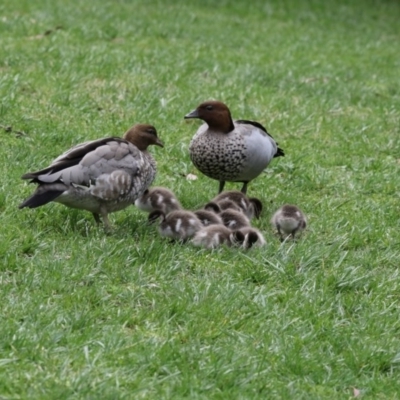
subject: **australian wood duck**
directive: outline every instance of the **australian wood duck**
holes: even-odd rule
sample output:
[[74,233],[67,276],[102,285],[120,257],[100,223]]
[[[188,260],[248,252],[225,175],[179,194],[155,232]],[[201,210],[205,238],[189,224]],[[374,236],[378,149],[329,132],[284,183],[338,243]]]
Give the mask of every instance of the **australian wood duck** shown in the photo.
[[306,228],[307,222],[306,217],[304,214],[297,206],[293,205],[285,204],[275,212],[270,222],[276,227],[282,241],[286,237],[290,236],[294,238],[296,233],[300,232]]
[[173,211],[167,214],[159,210],[155,210],[149,214],[149,221],[153,222],[159,219],[160,221],[158,228],[158,230],[161,236],[173,239],[173,240],[186,241],[192,237],[195,233],[203,227],[201,222],[193,212],[185,210],[179,210]]
[[250,221],[248,217],[244,214],[242,209],[234,202],[228,199],[223,199],[218,202],[219,203],[212,201],[208,203],[203,207],[208,211],[214,213],[220,217],[223,224],[227,227],[232,230],[236,230],[246,226],[250,226]]
[[211,178],[219,181],[219,194],[223,189],[226,181],[243,183],[241,191],[246,194],[248,183],[262,173],[274,157],[284,156],[284,152],[278,146],[274,139],[260,123],[247,120],[239,120],[233,121],[229,109],[224,103],[217,101],[208,101],[201,104],[193,111],[186,115],[184,119],[197,118],[206,122],[199,127],[189,146],[190,156],[193,163],[202,173]]
[[209,249],[213,249],[218,247],[222,245],[232,246],[233,245],[241,245],[244,240],[244,236],[240,231],[234,233],[228,228],[223,225],[210,225],[203,228],[196,232],[191,242],[196,246],[200,246]]
[[213,201],[208,202],[204,207],[204,209],[217,213],[230,209],[242,212],[242,210],[239,205],[231,200],[227,199],[222,199],[217,202]]
[[224,225],[221,218],[216,212],[205,209],[199,209],[201,210],[194,211],[194,212],[201,222],[203,226],[206,226],[218,224]]
[[147,150],[150,145],[163,146],[154,127],[146,124],[137,124],[132,127],[124,134],[123,138],[111,137],[90,141],[77,145],[56,158],[49,167],[39,171],[25,174],[21,179],[29,179],[33,183],[39,184],[36,191],[18,207],[35,208],[54,201],[69,207],[90,211],[98,223],[101,215],[106,228],[110,229],[109,213],[121,210],[134,203],[152,183],[156,174],[156,162]]
[[135,200],[135,205],[141,210],[149,213],[153,211],[158,210],[163,211],[165,215],[172,211],[182,209],[181,205],[174,193],[170,190],[166,188],[162,187],[152,187],[145,190],[142,196]]
[[257,198],[251,198],[247,197],[244,193],[234,190],[229,191],[223,191],[211,201],[221,205],[221,201],[222,202],[230,201],[236,204],[246,216],[250,219],[254,217],[259,218],[263,207],[262,202]]
[[237,230],[246,227],[250,226],[250,222],[248,218],[240,211],[237,211],[232,209],[228,209],[223,211],[219,214],[225,226],[232,230]]
[[247,227],[243,227],[234,233],[235,238],[239,233],[238,240],[242,247],[246,249],[253,247],[261,247],[265,245],[266,243],[265,239],[261,232],[257,229],[249,226]]

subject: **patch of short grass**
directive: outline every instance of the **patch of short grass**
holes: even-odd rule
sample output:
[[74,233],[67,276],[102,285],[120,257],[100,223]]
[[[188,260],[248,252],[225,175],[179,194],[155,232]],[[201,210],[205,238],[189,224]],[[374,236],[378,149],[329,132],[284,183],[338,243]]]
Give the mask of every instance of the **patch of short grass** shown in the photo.
[[[385,399],[398,398],[400,347],[399,334],[399,165],[400,89],[399,3],[386,2],[258,1],[128,1],[76,2],[24,0],[18,2],[4,1],[0,6],[0,126],[2,177],[0,185],[1,241],[0,397],[7,399],[84,398],[271,398],[351,398],[353,387],[361,390],[362,398]],[[74,143],[110,135],[120,135],[135,122],[154,123],[167,147],[152,149],[160,170],[155,184],[172,188],[186,208],[198,208],[216,194],[218,184],[199,174],[189,161],[188,144],[199,124],[182,120],[203,99],[225,100],[236,118],[256,119],[265,125],[287,154],[270,165],[263,175],[249,185],[249,193],[262,199],[265,212],[255,225],[264,232],[269,246],[244,253],[233,249],[206,251],[161,240],[142,213],[132,207],[111,216],[115,229],[110,236],[96,226],[90,214],[51,204],[36,210],[17,210],[17,206],[34,188],[19,179],[23,173],[43,167]],[[309,229],[297,243],[279,243],[268,221],[275,210],[285,202],[297,203],[309,217]],[[198,175],[196,182],[184,179],[187,172]]]

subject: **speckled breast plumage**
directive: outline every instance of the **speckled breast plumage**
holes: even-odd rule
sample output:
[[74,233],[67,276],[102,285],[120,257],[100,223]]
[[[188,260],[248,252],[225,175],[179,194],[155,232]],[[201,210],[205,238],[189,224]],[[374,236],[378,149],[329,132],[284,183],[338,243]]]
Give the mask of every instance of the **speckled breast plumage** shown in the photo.
[[246,167],[248,158],[246,153],[247,147],[243,137],[233,132],[227,134],[203,132],[195,136],[192,140],[190,146],[190,156],[193,163],[202,173],[211,178],[217,180],[236,181]]

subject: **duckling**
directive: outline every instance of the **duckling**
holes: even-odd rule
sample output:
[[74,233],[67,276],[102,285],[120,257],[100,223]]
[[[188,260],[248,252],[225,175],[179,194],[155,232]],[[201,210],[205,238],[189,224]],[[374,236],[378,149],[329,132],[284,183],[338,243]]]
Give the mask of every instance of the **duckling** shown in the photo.
[[232,230],[238,230],[245,227],[249,227],[250,226],[250,222],[249,220],[242,212],[231,209],[228,209],[223,211],[219,214],[225,226]]
[[246,214],[247,214],[250,219],[254,218],[259,219],[261,215],[263,209],[263,205],[260,199],[254,197],[250,197],[249,199],[250,205],[248,210]]
[[222,199],[217,203],[212,201],[208,203],[204,206],[205,210],[208,210],[217,214],[221,217],[223,224],[227,227],[233,230],[238,229],[241,227],[248,226],[250,225],[250,221],[246,215],[242,213],[242,209],[238,205],[232,201],[228,199]]
[[173,192],[167,188],[161,187],[153,187],[145,190],[142,196],[135,200],[135,205],[141,210],[149,213],[153,211],[158,210],[162,211],[166,214],[172,211],[183,209],[180,203]]
[[21,179],[30,179],[32,183],[38,184],[36,191],[18,207],[21,209],[25,207],[35,208],[54,201],[69,207],[90,211],[98,223],[101,215],[106,228],[111,229],[108,214],[124,209],[133,203],[152,183],[156,174],[156,162],[147,150],[150,145],[163,146],[154,127],[146,124],[137,124],[132,127],[124,134],[123,138],[115,137],[110,137],[83,143],[72,148],[55,159],[50,166],[40,171],[24,174]]
[[221,212],[221,208],[220,207],[217,203],[213,202],[208,202],[204,207],[205,210],[218,214]]
[[175,210],[166,215],[163,211],[155,210],[149,214],[149,221],[153,222],[159,218],[161,221],[158,230],[161,236],[170,238],[174,240],[185,241],[189,239],[199,230],[203,227],[201,222],[193,212],[184,210]]
[[242,210],[238,204],[229,199],[222,199],[217,202],[213,201],[211,201],[204,206],[204,209],[211,211],[215,213],[219,213],[225,210],[231,209],[236,211],[240,211],[241,212]]
[[306,228],[307,224],[306,216],[304,214],[297,206],[293,205],[285,204],[275,212],[270,222],[275,226],[282,241],[285,239],[283,238],[291,236],[294,240],[296,232],[301,232]]
[[196,246],[200,246],[209,249],[213,249],[221,245],[225,245],[230,246],[243,243],[245,238],[243,234],[239,231],[234,235],[232,231],[228,228],[223,225],[210,225],[203,228],[196,232],[191,242]]
[[223,223],[221,217],[216,213],[212,211],[210,211],[206,209],[202,209],[200,210],[194,211],[194,213],[200,220],[203,226],[207,226],[212,225],[219,224],[223,226]]
[[[234,232],[234,236],[235,240],[239,232],[239,243],[241,243],[241,247],[245,248],[246,249],[250,248],[254,246],[261,247],[265,245],[266,243],[265,239],[261,232],[259,230],[249,226],[248,227],[244,227]],[[241,238],[244,237],[243,239]]]
[[219,194],[223,191],[226,181],[243,183],[241,191],[246,194],[248,183],[260,175],[274,157],[284,156],[284,152],[261,124],[257,122],[246,120],[239,120],[233,121],[228,107],[220,101],[206,101],[184,117],[186,119],[195,118],[202,119],[205,123],[199,127],[189,146],[190,156],[195,167],[208,177],[219,181]]
[[244,193],[234,190],[229,191],[225,191],[216,196],[212,201],[218,204],[223,201],[230,201],[236,204],[245,215],[250,219],[254,217],[259,218],[263,207],[262,202],[258,199],[253,197],[249,199]]

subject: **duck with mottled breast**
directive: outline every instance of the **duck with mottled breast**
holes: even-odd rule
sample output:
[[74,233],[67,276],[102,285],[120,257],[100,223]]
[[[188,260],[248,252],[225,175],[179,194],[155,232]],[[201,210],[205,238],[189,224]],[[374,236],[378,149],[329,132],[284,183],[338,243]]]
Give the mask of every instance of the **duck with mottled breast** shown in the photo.
[[258,122],[247,120],[239,120],[233,121],[228,107],[220,101],[207,101],[202,103],[193,111],[186,115],[184,119],[197,118],[206,122],[199,127],[189,146],[190,156],[193,163],[202,173],[211,178],[219,181],[219,193],[222,192],[226,181],[243,183],[241,191],[246,194],[248,183],[260,175],[274,157],[284,156],[283,151],[263,126]]
[[46,204],[52,201],[63,204],[68,207],[90,211],[94,216],[95,220],[99,222],[101,216],[107,229],[111,228],[107,214],[121,210],[134,203],[152,183],[156,174],[156,162],[148,151],[150,145],[163,146],[154,126],[146,124],[136,124],[127,131],[122,138],[118,137],[110,137],[86,142],[75,146],[58,157],[45,169],[23,175],[21,179],[27,179],[38,185],[36,191],[18,207],[21,208],[35,208]]

